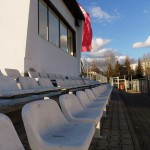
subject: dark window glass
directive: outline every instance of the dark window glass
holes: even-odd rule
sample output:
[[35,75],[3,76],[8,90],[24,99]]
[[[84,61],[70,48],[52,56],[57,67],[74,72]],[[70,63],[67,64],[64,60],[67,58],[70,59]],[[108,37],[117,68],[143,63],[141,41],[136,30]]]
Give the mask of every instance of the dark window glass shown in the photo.
[[56,12],[51,8],[49,8],[47,4],[42,0],[39,0],[39,35],[45,39],[48,40],[55,45],[59,47],[73,56],[77,55],[76,54],[75,45],[75,34],[72,30],[67,23],[63,23],[66,22],[61,20],[64,20],[60,18],[63,16],[59,15],[58,16],[58,12]]
[[69,29],[68,32],[68,52],[72,55],[74,55],[73,50],[73,34]]
[[59,19],[51,9],[49,9],[49,41],[57,46],[59,46]]
[[67,28],[63,22],[61,20],[60,25],[60,48],[66,51],[67,52],[68,52],[67,41]]
[[47,18],[47,6],[45,2],[42,1],[44,0],[39,0],[39,35],[43,37],[43,38],[47,40],[48,38],[48,33]]

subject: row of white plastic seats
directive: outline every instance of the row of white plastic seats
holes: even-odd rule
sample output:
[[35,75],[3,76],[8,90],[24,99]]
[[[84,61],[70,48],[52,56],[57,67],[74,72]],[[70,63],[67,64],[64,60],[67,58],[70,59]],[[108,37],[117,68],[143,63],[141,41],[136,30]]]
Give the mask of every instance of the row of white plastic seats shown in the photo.
[[[28,71],[29,76],[33,78],[50,78],[51,80],[60,79],[64,80],[67,78],[63,75],[53,74],[44,72]],[[68,79],[71,80],[75,80],[82,83],[79,84],[93,85],[97,84],[100,82],[92,80],[91,80],[84,78],[84,83],[81,77],[78,77],[68,76]],[[21,73],[16,69],[7,69],[9,68],[5,69],[6,72],[8,76],[13,77],[15,79],[19,78],[20,76],[21,78]],[[2,72],[0,70],[0,76],[3,76]]]
[[[60,75],[55,75],[55,78],[53,75],[55,74],[48,74],[44,72],[40,73],[36,72],[33,72],[29,71],[29,76],[33,78],[40,78],[40,77],[44,78],[48,78],[57,80],[57,82],[64,82],[61,80],[64,80],[66,82],[71,80],[75,80],[76,81],[78,85],[83,86],[85,85],[83,81],[81,77],[75,77],[69,76],[67,80],[65,77],[66,76]],[[92,85],[93,83],[93,81],[88,80],[88,83],[86,85]],[[65,86],[65,84],[62,85]]]
[[105,84],[105,85],[98,86],[94,88],[92,88],[92,90],[96,98],[103,98],[104,97],[105,98],[106,96],[109,100],[113,87],[109,84]]
[[64,79],[67,78],[63,75],[54,74],[50,73],[43,72],[29,71],[28,72],[29,76],[33,78],[50,78],[51,80],[60,79]]
[[84,79],[84,83],[87,85],[96,85],[101,84],[97,81],[86,79]]
[[51,92],[58,91],[62,89],[58,87],[54,87],[50,80],[50,79],[43,78],[39,78],[38,83],[34,78],[26,77],[19,77],[20,89],[14,78],[6,76],[0,76],[0,97],[11,98],[9,97],[18,96],[32,94],[38,94],[42,93],[47,92],[47,96],[51,95]]
[[97,103],[97,104],[89,100],[89,99],[84,91],[78,91],[76,96],[73,94],[69,94],[61,95],[59,99],[59,102],[63,113],[67,119],[67,120],[75,122],[90,122],[95,124],[95,125],[99,122],[101,117],[102,117],[104,108],[106,105],[103,103]]
[[48,73],[44,72],[41,72],[37,73],[39,72],[28,71],[30,77],[35,78],[41,78],[39,77],[44,78],[56,79],[60,79],[65,80],[66,78],[66,77],[71,80],[82,80],[82,78],[80,77],[67,76],[55,74]]
[[[64,87],[54,87],[50,80],[51,79],[45,78],[39,78],[38,83],[37,82],[34,78],[26,77],[19,77],[19,79],[20,87],[18,87],[18,85],[14,79],[10,77],[6,76],[0,76],[0,97],[1,105],[3,102],[3,98],[7,98],[7,102],[5,99],[4,101],[4,105],[15,104],[20,102],[24,102],[25,100],[25,98],[20,98],[17,102],[17,98],[21,96],[23,97],[28,96],[27,100],[28,99],[29,101],[39,99],[37,98],[49,97],[55,95],[61,94],[61,91],[59,91],[63,88],[64,90]],[[67,88],[75,88],[84,87],[80,83],[77,85],[76,81],[72,80],[73,83],[74,81],[74,85],[71,86],[70,81],[66,80],[68,82],[68,86],[70,83],[70,87]],[[13,96],[13,98],[15,97],[16,99],[12,101],[10,100]],[[39,95],[37,96],[33,96],[34,95]],[[29,95],[30,95],[31,95],[30,98]],[[21,90],[20,88],[21,87]]]
[[[59,89],[57,86],[57,88],[53,86],[53,85],[50,80],[51,79],[45,78],[39,78],[39,84],[38,84],[34,78],[26,77],[19,77],[19,81],[21,85],[21,89],[27,91],[21,91],[23,92],[22,94],[28,93],[32,93],[32,92],[36,93],[43,92],[47,90],[49,91],[50,90],[55,90]],[[17,93],[16,94],[16,95],[21,94],[20,90],[19,92],[12,92],[14,91],[18,91],[18,87],[17,86],[15,82],[14,84],[14,80],[11,77],[1,76],[0,83],[1,81],[1,87],[2,85],[1,92],[2,90],[1,94],[6,95],[8,95],[9,97],[8,91],[9,90],[12,90],[10,91],[9,91],[10,95]],[[85,86],[82,80],[76,80],[76,84],[75,81],[65,80],[65,81],[61,79],[59,80],[58,81],[58,85],[61,86]],[[12,86],[11,86],[8,84],[12,84]],[[5,93],[4,91],[5,89],[6,91]],[[38,85],[40,84],[40,86]]]
[[85,87],[86,86],[83,82],[82,80],[72,80],[68,79],[64,80],[60,79],[56,79],[57,86],[67,88],[69,89],[70,87],[70,89],[73,88]]
[[[85,92],[79,91],[76,96],[73,94],[67,94],[59,96],[59,101],[63,114],[61,112],[57,104],[52,100],[44,100],[33,102],[27,105],[23,108],[22,115],[28,139],[32,150],[73,150],[87,150],[94,134],[94,130],[95,126],[99,122],[101,117],[102,117],[105,104],[100,102],[94,102],[90,101]],[[83,100],[86,105],[82,105]]]
[[[25,127],[29,143],[32,150],[88,150],[88,148],[92,139],[94,132],[94,125],[91,123],[83,124],[85,123],[76,123],[70,122],[65,118],[56,102],[52,100],[42,100],[34,102],[28,104],[23,107],[22,114],[23,120]],[[12,124],[10,120],[6,115],[0,114],[0,149],[3,150],[24,150],[24,148]]]
[[[99,121],[102,116],[104,108],[107,105],[104,103],[104,99],[95,99],[94,95],[90,89],[86,89],[85,92],[81,91],[77,92],[77,97],[72,94],[67,94],[60,96],[59,100],[63,113],[63,115],[58,105],[55,101],[51,100],[41,100],[27,104],[23,107],[22,116],[30,146],[32,150],[87,150],[94,134],[94,130],[95,126]],[[24,150],[24,149],[20,141],[10,120],[4,115],[0,114],[0,149],[3,150],[7,149],[8,150],[15,150],[17,149]]]
[[[22,115],[30,145],[33,150],[47,149],[51,149],[55,150],[60,148],[66,150],[68,145],[69,149],[76,149],[79,145],[81,149],[87,149],[88,145],[87,144],[87,139],[85,145],[83,139],[85,139],[90,136],[90,138],[88,138],[88,143],[89,145],[91,139],[94,132],[94,126],[91,124],[87,124],[71,123],[66,120],[55,102],[51,100],[41,100],[43,101],[38,101],[33,103],[27,104],[23,109]],[[24,149],[20,141],[10,120],[5,116],[1,114],[0,115],[0,129],[1,133],[0,142],[0,148],[1,150],[5,149],[9,150]],[[84,147],[82,144],[83,141]]]
[[75,80],[82,80],[82,77],[78,76],[68,76],[68,79]]
[[[28,72],[29,76],[33,78],[43,78],[58,79],[65,79],[66,77],[62,75],[54,74],[43,72],[29,71]],[[22,76],[20,72],[16,69],[10,69],[6,68],[5,71],[7,75],[14,78],[14,79],[18,78]],[[0,69],[0,76],[3,76],[3,74]]]
[[[21,77],[21,75],[19,71],[15,69],[10,69],[6,68],[5,71],[7,75],[16,79],[16,78]],[[0,69],[0,76],[4,76],[4,75]]]

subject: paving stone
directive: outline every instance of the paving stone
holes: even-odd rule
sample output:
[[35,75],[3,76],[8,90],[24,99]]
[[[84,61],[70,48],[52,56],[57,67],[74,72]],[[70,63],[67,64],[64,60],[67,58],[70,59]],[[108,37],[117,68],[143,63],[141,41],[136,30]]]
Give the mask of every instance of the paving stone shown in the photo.
[[111,140],[119,140],[120,138],[120,136],[112,136],[111,134]]
[[95,147],[94,150],[108,150],[108,147]]
[[132,139],[122,139],[121,142],[123,145],[133,145],[133,143]]
[[110,149],[108,150],[121,150],[121,148],[119,147],[110,147]]
[[129,133],[130,135],[129,128],[121,128],[120,126],[120,132],[128,134],[126,133]]
[[120,134],[118,130],[114,129],[116,130],[112,130],[111,133],[112,136],[119,136],[119,134]]
[[120,146],[120,141],[118,140],[111,140],[110,143],[110,147],[116,147]]
[[[133,128],[136,134],[136,136],[140,145],[141,150],[150,150],[150,144],[149,138],[150,140],[150,97],[137,93],[133,93],[132,95],[132,91],[128,91],[130,92],[128,93],[121,92],[122,95],[124,100],[124,103],[128,112]],[[148,141],[148,142],[144,142],[147,141]]]
[[133,146],[127,145],[122,145],[122,150],[135,150]]
[[129,133],[127,134],[121,134],[123,133],[120,134],[122,139],[131,139],[131,135]]

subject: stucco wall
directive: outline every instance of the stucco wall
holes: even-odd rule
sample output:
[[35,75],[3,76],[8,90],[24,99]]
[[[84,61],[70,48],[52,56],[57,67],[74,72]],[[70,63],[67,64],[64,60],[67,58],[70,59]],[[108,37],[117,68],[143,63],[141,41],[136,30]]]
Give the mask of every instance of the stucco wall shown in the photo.
[[76,32],[76,39],[77,57],[74,57],[50,43],[38,35],[38,0],[15,0],[13,1],[7,0],[3,1],[0,1],[0,42],[0,52],[4,55],[0,55],[0,69],[7,68],[15,68],[20,70],[21,72],[26,71],[30,68],[34,68],[38,71],[43,71],[60,74],[67,75],[74,75],[74,76],[79,74],[79,62],[80,58],[81,40],[81,35],[82,21],[80,28],[76,28],[74,23],[74,19],[72,15],[64,4],[61,0],[51,0],[53,4],[57,7],[60,12]]
[[[38,19],[38,7],[34,7],[38,5],[37,1],[30,1],[30,7],[29,12],[30,10],[28,30],[27,36],[26,51],[25,66],[27,71],[30,66],[38,71],[43,71],[60,74],[69,75],[78,75],[79,73],[79,66],[78,62],[79,54],[78,54],[77,58],[72,56],[66,52],[57,47],[44,39],[38,35],[38,23],[37,25]],[[69,23],[74,29],[76,32],[77,30],[74,24],[74,19],[70,12],[68,11],[66,7],[62,2],[58,0],[54,1],[55,0],[52,1],[56,7],[56,3],[57,4],[59,8],[58,9],[60,12]],[[77,43],[77,50],[79,50],[80,49]],[[77,41],[78,41],[78,37],[77,37]],[[79,36],[78,34],[76,35]]]
[[0,68],[3,72],[4,68],[16,68],[20,70],[22,73],[24,70],[24,64],[25,48],[26,42],[27,28],[28,20],[29,4],[29,0],[13,0],[15,1],[7,0],[3,0],[5,1],[0,0]]

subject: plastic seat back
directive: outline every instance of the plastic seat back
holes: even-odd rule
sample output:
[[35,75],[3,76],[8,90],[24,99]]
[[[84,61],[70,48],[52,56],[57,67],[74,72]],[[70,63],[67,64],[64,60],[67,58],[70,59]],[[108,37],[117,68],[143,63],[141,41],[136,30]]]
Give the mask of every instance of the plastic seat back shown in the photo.
[[18,86],[17,85],[16,80],[15,82],[14,78],[6,76],[0,76],[0,89],[1,93],[3,90],[4,92],[9,91],[16,91],[20,90]]
[[99,91],[95,88],[93,88],[91,89],[95,96],[95,97],[99,97],[100,93],[101,92],[97,92]]
[[40,86],[44,88],[49,88],[54,87],[51,81],[49,80],[51,79],[45,78],[39,78],[39,80],[38,81]]
[[5,115],[0,113],[0,150],[24,150],[24,148],[18,136],[12,123],[10,119]]
[[91,102],[89,99],[89,98],[84,91],[77,91],[76,94],[81,104],[84,108],[87,108],[89,104],[90,106]]
[[15,69],[10,69],[6,68],[5,70],[8,76],[13,78],[16,79],[20,77],[21,77],[21,75],[19,71]]
[[24,106],[22,110],[22,116],[25,127],[25,128],[31,149],[40,149],[40,146],[46,142],[44,142],[44,137],[49,136],[49,137],[53,136],[53,132],[55,132],[55,128],[57,130],[60,126],[64,125],[68,122],[63,115],[57,103],[53,100],[49,99],[50,100],[41,100],[29,103]]
[[90,99],[91,101],[92,99],[92,101],[96,99],[96,98],[93,92],[89,89],[85,89],[85,91],[87,95]]
[[38,72],[34,71],[28,71],[29,77],[34,78],[40,78],[40,76]]
[[26,77],[20,77],[19,80],[21,87],[21,89],[25,90],[30,89],[40,89],[41,88],[37,82],[34,78]]
[[56,79],[56,78],[55,74],[48,73],[48,77],[52,80]]
[[0,69],[0,76],[3,76],[3,74]]
[[47,73],[45,72],[39,72],[40,77],[43,78],[49,78]]
[[63,94],[65,95],[61,95],[59,98],[59,101],[61,108],[63,112],[63,113],[68,120],[71,121],[70,119],[70,115],[71,116],[75,114],[84,110],[84,109],[80,103],[77,97],[73,94]]

